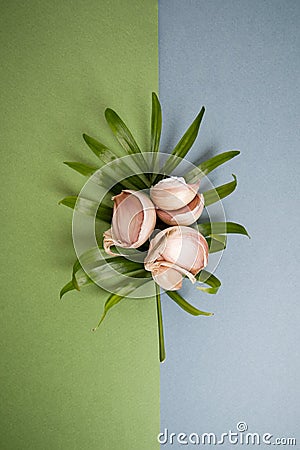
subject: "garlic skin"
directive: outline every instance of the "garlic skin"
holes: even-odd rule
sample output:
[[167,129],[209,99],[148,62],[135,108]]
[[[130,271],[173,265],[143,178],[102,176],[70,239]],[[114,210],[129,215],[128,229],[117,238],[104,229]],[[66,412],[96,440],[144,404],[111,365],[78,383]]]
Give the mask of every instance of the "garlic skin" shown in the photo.
[[196,194],[196,195],[189,204],[179,209],[170,211],[165,210],[157,209],[157,216],[165,223],[169,225],[176,225],[183,226],[181,225],[187,226],[192,224],[198,220],[202,213],[204,208],[204,198],[202,194]]
[[150,191],[150,195],[151,199],[157,208],[164,210],[171,211],[182,208],[189,204],[193,199],[196,195],[200,185],[200,180],[196,183],[192,184],[187,184],[183,177],[170,177],[160,181],[155,185],[151,187]]
[[103,247],[106,252],[111,255],[120,255],[119,253],[115,253],[110,250],[110,246],[116,246],[124,248],[137,248],[143,244],[150,236],[155,228],[156,220],[156,210],[150,198],[144,193],[140,191],[124,190],[113,198],[114,202],[112,224],[111,228],[104,233]]
[[152,272],[152,276],[155,282],[161,287],[166,290],[179,290],[182,286],[182,274],[176,270],[168,267],[161,266],[160,268]]
[[196,230],[192,228],[184,226],[174,226],[159,232],[150,242],[148,253],[144,261],[145,269],[151,271],[153,279],[165,290],[179,290],[182,286],[182,279],[185,275],[195,284],[195,275],[207,265],[208,259],[208,245],[203,235]]

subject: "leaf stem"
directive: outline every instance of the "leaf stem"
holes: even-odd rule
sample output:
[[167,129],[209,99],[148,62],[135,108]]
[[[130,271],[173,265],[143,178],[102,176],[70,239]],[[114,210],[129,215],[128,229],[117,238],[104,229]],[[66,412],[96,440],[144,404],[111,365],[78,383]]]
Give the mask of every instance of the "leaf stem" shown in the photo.
[[158,325],[159,345],[159,356],[160,362],[164,361],[166,357],[164,340],[163,323],[162,313],[161,302],[160,289],[158,285],[156,283],[156,297],[157,313]]

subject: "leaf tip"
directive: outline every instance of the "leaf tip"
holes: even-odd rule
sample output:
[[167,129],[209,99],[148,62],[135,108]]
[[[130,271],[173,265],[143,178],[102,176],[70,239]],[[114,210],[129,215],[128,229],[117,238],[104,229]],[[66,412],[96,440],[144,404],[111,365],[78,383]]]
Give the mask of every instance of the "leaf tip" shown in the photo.
[[202,106],[201,111],[200,109],[199,115],[198,115],[201,120],[204,114],[206,109],[205,106]]
[[248,232],[244,226],[242,226],[243,230],[245,231],[244,235],[248,237],[250,240],[251,238],[251,237]]
[[104,319],[106,315],[106,313],[104,312],[99,322],[96,327],[92,328],[91,332],[92,330],[92,332],[96,332],[100,326]]
[[200,125],[201,122],[204,114],[205,112],[205,108],[203,105],[195,120],[195,124],[196,123]]
[[246,234],[245,234],[250,240],[251,238],[251,237],[245,227],[243,227],[245,231]]
[[110,116],[110,115],[115,113],[114,112],[111,108],[106,108],[104,113],[106,118]]

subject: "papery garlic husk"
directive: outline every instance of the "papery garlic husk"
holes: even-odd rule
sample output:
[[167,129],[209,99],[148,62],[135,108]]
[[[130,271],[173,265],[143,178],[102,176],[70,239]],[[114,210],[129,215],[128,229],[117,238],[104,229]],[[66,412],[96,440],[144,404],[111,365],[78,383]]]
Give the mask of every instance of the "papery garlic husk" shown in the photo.
[[181,273],[174,269],[168,267],[160,266],[158,269],[152,272],[152,276],[155,282],[161,287],[166,290],[179,290],[182,286],[182,279],[183,277]]
[[176,210],[170,211],[165,210],[157,209],[157,216],[165,223],[169,225],[182,225],[187,226],[192,224],[198,220],[202,213],[204,208],[204,198],[202,194],[196,194],[192,201],[186,206],[182,208]]
[[151,199],[157,208],[164,210],[170,211],[182,208],[189,204],[197,194],[200,184],[200,180],[196,183],[192,184],[187,184],[183,177],[170,177],[160,181],[150,189],[150,195]]
[[121,253],[115,253],[110,250],[110,246],[116,246],[124,248],[138,248],[149,238],[155,228],[156,220],[156,210],[150,198],[144,193],[140,191],[124,190],[113,198],[114,202],[112,224],[111,228],[104,233],[103,247],[106,252],[111,255],[118,255]]
[[207,265],[208,259],[208,245],[203,235],[193,228],[185,226],[174,226],[159,232],[150,242],[149,250],[144,262],[146,270],[151,271],[153,279],[165,290],[177,290],[181,288],[183,275],[187,277],[195,284],[195,276]]

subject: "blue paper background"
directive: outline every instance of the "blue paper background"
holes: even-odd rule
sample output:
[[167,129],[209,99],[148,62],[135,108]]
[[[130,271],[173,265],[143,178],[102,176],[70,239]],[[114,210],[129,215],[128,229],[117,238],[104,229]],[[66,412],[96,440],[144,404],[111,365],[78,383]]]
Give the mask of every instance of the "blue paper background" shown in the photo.
[[[246,420],[250,432],[268,432],[278,437],[300,437],[300,424],[296,409],[299,402],[299,200],[299,94],[300,2],[295,0],[282,1],[200,0],[164,0],[159,2],[160,98],[163,106],[164,120],[163,151],[171,149],[204,103],[207,109],[202,129],[190,156],[191,161],[231,149],[241,149],[241,155],[212,174],[211,179],[218,185],[231,179],[231,173],[236,173],[240,182],[236,192],[224,202],[227,218],[246,225],[252,239],[232,235],[216,275],[224,282],[218,296],[207,296],[191,287],[186,287],[185,294],[199,308],[216,312],[213,318],[188,316],[167,298],[163,299],[167,360],[161,367],[161,429],[168,428],[169,432],[214,432],[220,434],[231,429],[235,431],[237,422]],[[163,446],[175,449],[183,446],[174,444]]]

